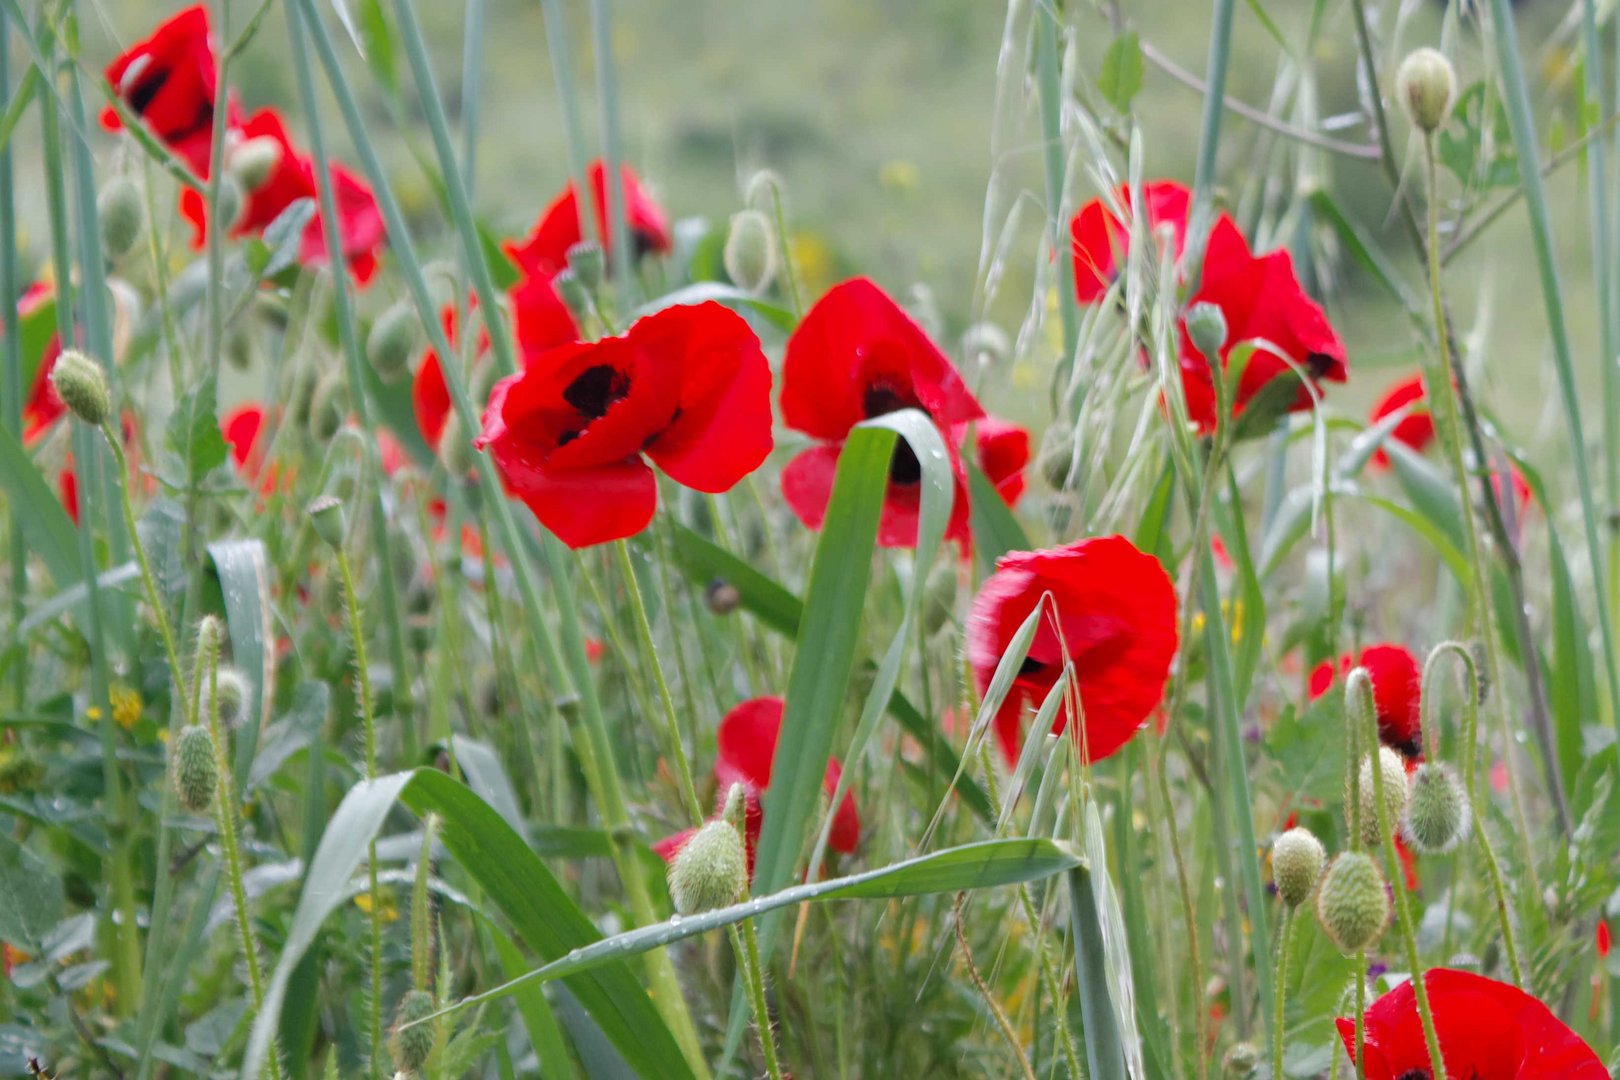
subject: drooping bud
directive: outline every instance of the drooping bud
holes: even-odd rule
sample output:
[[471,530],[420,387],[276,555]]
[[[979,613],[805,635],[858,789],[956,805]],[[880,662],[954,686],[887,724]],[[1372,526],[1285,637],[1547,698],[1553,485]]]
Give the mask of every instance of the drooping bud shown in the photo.
[[705,604],[710,612],[718,616],[728,615],[735,611],[741,600],[741,595],[736,586],[722,578],[714,578],[706,587],[704,593]]
[[76,349],[65,349],[58,356],[50,377],[59,398],[76,417],[88,424],[99,427],[111,412],[111,396],[106,376],[100,364]]
[[1310,830],[1298,827],[1285,831],[1274,843],[1272,853],[1273,877],[1283,903],[1290,908],[1297,908],[1308,899],[1320,876],[1326,859],[1325,848]]
[[742,210],[731,217],[723,253],[723,262],[727,275],[734,284],[748,293],[762,293],[770,286],[777,272],[778,258],[774,231],[765,214],[758,210]]
[[1470,825],[1470,809],[1463,787],[1454,770],[1444,763],[1424,762],[1418,766],[1412,778],[1402,829],[1404,835],[1414,850],[1427,855],[1447,852],[1467,835]]
[[1250,1080],[1258,1075],[1264,1059],[1264,1053],[1255,1043],[1240,1041],[1232,1044],[1227,1050],[1223,1058],[1224,1074],[1234,1080]]
[[730,821],[732,802],[742,803],[742,785],[734,784],[728,795],[725,814],[702,825],[676,853],[668,872],[669,890],[677,912],[684,915],[694,914],[725,906],[735,901],[745,890],[747,883],[747,858],[739,825]]
[[1055,421],[1048,428],[1043,438],[1038,456],[1038,467],[1050,486],[1056,491],[1065,491],[1070,485],[1071,474],[1075,467],[1076,439],[1074,429],[1066,423]]
[[[1399,754],[1387,747],[1380,746],[1377,756],[1377,765],[1381,773],[1385,815],[1393,828],[1400,822],[1407,803],[1407,780],[1403,761]],[[1362,844],[1375,849],[1382,841],[1379,825],[1377,795],[1373,773],[1374,757],[1370,755],[1361,762],[1359,780],[1360,810],[1360,836]]]
[[103,249],[110,258],[117,259],[128,253],[140,238],[145,224],[145,217],[140,186],[126,174],[115,177],[103,187],[97,198],[97,211]]
[[334,496],[326,495],[315,498],[307,507],[312,527],[321,540],[334,550],[341,548],[346,531],[346,521],[342,502]]
[[600,243],[593,240],[582,240],[570,246],[566,252],[567,268],[571,270],[578,282],[588,290],[594,290],[598,288],[603,278],[605,265],[604,251]]
[[391,382],[404,372],[416,347],[419,323],[415,310],[410,304],[399,302],[388,307],[373,323],[367,336],[366,347],[368,361],[384,382]]
[[280,142],[269,136],[258,136],[244,141],[233,150],[230,157],[229,168],[242,190],[250,192],[257,190],[266,182],[281,160],[283,151]]
[[349,410],[347,382],[335,372],[316,386],[311,402],[310,423],[310,432],[318,441],[325,442],[331,439],[343,425]]
[[1185,317],[1185,326],[1192,343],[1207,360],[1218,357],[1227,342],[1228,328],[1225,315],[1221,308],[1214,303],[1198,302],[1190,308]]
[[1412,52],[1404,59],[1397,72],[1396,81],[1397,96],[1414,126],[1426,133],[1431,133],[1444,124],[1456,96],[1456,76],[1451,62],[1435,48],[1423,47]]
[[1391,911],[1389,893],[1383,876],[1370,856],[1362,852],[1346,852],[1334,859],[1323,876],[1317,893],[1316,908],[1317,917],[1325,932],[1343,954],[1349,955],[1361,952],[1377,942],[1388,924]]
[[552,283],[558,294],[576,318],[582,318],[589,314],[590,304],[588,289],[571,269],[565,269],[553,276]]
[[208,731],[200,725],[187,725],[180,730],[171,753],[171,781],[179,804],[189,812],[197,814],[205,813],[212,805],[218,781],[217,764],[213,745]]
[[402,997],[396,1011],[390,1041],[395,1067],[403,1073],[415,1073],[426,1062],[433,1049],[435,1037],[432,1025],[419,1022],[437,1011],[433,997],[427,990],[412,989]]
[[[246,714],[251,696],[251,689],[244,674],[235,668],[221,666],[213,677],[214,686],[205,678],[202,688],[204,716],[209,716],[216,706],[221,723],[227,727],[233,728],[239,724]],[[213,690],[218,690],[211,698],[210,694]]]

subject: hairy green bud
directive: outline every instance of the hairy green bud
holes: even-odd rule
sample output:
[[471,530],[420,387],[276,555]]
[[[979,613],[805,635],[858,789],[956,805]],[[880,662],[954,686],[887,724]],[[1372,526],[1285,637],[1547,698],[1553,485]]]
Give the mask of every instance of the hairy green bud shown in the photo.
[[402,997],[397,1008],[390,1036],[390,1044],[396,1068],[403,1073],[415,1073],[426,1062],[434,1047],[435,1035],[432,1024],[419,1023],[437,1010],[434,999],[427,990],[412,989]]
[[208,731],[200,725],[189,725],[181,728],[171,752],[171,777],[173,788],[180,805],[189,812],[197,814],[205,813],[212,805],[218,782],[218,773],[214,747]]
[[601,244],[593,240],[582,240],[570,246],[566,252],[567,266],[586,289],[593,290],[599,286],[603,278],[605,267],[605,255]]
[[1191,307],[1185,317],[1185,326],[1192,343],[1208,361],[1218,357],[1228,338],[1228,327],[1224,312],[1219,306],[1206,302],[1198,302]]
[[731,217],[723,253],[723,264],[730,280],[746,292],[758,294],[769,288],[777,273],[779,259],[774,231],[766,215],[758,210],[742,210]]
[[367,359],[382,381],[391,382],[406,370],[417,343],[419,324],[415,309],[407,303],[399,302],[388,307],[373,323],[368,333],[366,344]]
[[1396,94],[1413,125],[1425,133],[1431,133],[1443,125],[1456,96],[1456,76],[1451,62],[1435,48],[1422,47],[1407,55],[1399,67],[1396,78]]
[[1320,877],[1326,858],[1325,848],[1310,830],[1296,827],[1285,832],[1274,842],[1272,852],[1273,877],[1283,903],[1290,908],[1296,908],[1307,900]]
[[203,716],[211,715],[216,706],[221,723],[227,727],[236,727],[246,714],[252,691],[244,674],[236,668],[221,666],[213,677],[213,687],[206,678],[202,687]]
[[282,159],[282,147],[275,138],[268,136],[259,136],[246,140],[236,147],[230,155],[229,169],[243,191],[254,192],[267,181]]
[[[1385,815],[1392,828],[1398,827],[1407,804],[1407,781],[1404,762],[1399,754],[1387,747],[1380,746],[1376,758],[1382,781]],[[1360,814],[1360,840],[1366,847],[1375,848],[1382,843],[1378,814],[1377,792],[1373,774],[1374,758],[1370,755],[1361,762],[1359,778]]]
[[321,540],[334,550],[341,548],[346,532],[346,523],[343,505],[339,499],[331,495],[316,497],[308,506],[306,511],[309,515],[312,527]]
[[1346,852],[1335,858],[1328,868],[1317,891],[1316,913],[1323,930],[1343,954],[1349,955],[1361,952],[1376,943],[1388,925],[1391,912],[1391,902],[1386,882],[1373,859],[1364,852]]
[[103,249],[110,258],[117,259],[128,253],[141,237],[145,224],[145,214],[140,187],[133,179],[125,175],[119,175],[110,180],[97,195],[97,212]]
[[728,796],[726,813],[700,827],[677,852],[668,870],[668,885],[677,912],[684,915],[694,914],[725,906],[737,900],[747,887],[747,857],[739,825],[730,820],[733,800],[741,804],[741,784],[734,784]]
[[1470,809],[1462,784],[1451,767],[1443,763],[1426,762],[1419,765],[1413,775],[1401,831],[1414,850],[1426,854],[1436,854],[1448,851],[1467,835],[1470,825]]
[[50,377],[57,394],[70,411],[81,420],[93,426],[100,426],[111,412],[111,395],[106,375],[100,364],[79,350],[66,348],[58,356]]

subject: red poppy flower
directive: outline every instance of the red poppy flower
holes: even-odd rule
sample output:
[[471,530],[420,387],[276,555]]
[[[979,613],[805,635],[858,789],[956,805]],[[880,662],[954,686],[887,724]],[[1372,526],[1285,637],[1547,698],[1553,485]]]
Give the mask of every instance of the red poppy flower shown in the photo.
[[[567,266],[567,249],[584,239],[575,185],[571,182],[545,209],[528,237],[520,243],[508,241],[503,248],[526,274],[551,277]],[[625,214],[637,258],[649,252],[668,253],[673,247],[668,220],[662,208],[650,197],[629,165],[621,163],[621,188],[627,205]],[[593,191],[596,233],[605,253],[610,254],[611,230],[607,217],[606,169],[600,158],[589,166],[589,181]]]
[[[1380,742],[1410,759],[1422,754],[1421,712],[1420,707],[1421,675],[1417,658],[1403,646],[1388,643],[1365,647],[1360,656],[1359,665],[1366,668],[1371,678]],[[1331,661],[1323,661],[1312,671],[1309,681],[1309,697],[1313,701],[1325,694],[1335,683],[1338,675],[1347,675],[1355,665],[1349,653],[1339,658],[1337,670]]]
[[[1084,720],[1086,752],[1092,762],[1108,757],[1128,742],[1160,701],[1177,648],[1176,591],[1161,564],[1121,536],[1087,538],[1061,548],[1004,555],[973,601],[968,624],[968,654],[980,693],[985,693],[997,666],[1023,621],[1048,594],[1054,607],[1044,614],[1013,686],[995,718],[996,735],[1008,763],[1018,760],[1025,707],[1038,708],[1060,677],[1066,660],[1073,665]],[[1068,701],[1060,707],[1053,731],[1061,733],[1069,719]]]
[[1600,959],[1606,959],[1610,954],[1612,945],[1611,934],[1607,922],[1601,919],[1597,923],[1595,939],[1597,952]]
[[771,450],[770,370],[757,338],[741,317],[717,303],[670,307],[637,321],[623,336],[561,346],[535,357],[524,370],[495,384],[476,445],[491,448],[509,493],[523,499],[544,526],[575,548],[631,536],[647,525],[656,507],[656,481],[643,453],[675,482],[703,492],[725,492],[759,465]]
[[[1467,972],[1438,968],[1426,972],[1424,979],[1447,1076],[1472,1080],[1607,1080],[1609,1073],[1592,1049],[1553,1015],[1546,1005],[1515,987]],[[1409,980],[1377,999],[1365,1012],[1365,1069],[1367,1080],[1425,1080],[1433,1074],[1412,984]],[[1336,1022],[1348,1054],[1354,1055],[1354,1019],[1339,1018]]]
[[[774,696],[752,699],[735,706],[722,720],[717,731],[717,759],[713,770],[717,786],[717,805],[722,806],[732,784],[741,783],[745,788],[745,841],[750,879],[753,873],[757,845],[763,821],[762,796],[769,784],[784,707],[783,699]],[[860,837],[860,821],[853,793],[847,792],[833,815],[827,845],[836,852],[847,854],[854,852]],[[653,844],[654,851],[670,861],[696,830],[688,829]],[[841,777],[841,763],[835,757],[829,761],[822,786],[830,799]]]
[[[1412,376],[1393,385],[1376,404],[1369,419],[1371,425],[1407,406],[1423,402],[1425,397],[1424,385],[1421,376]],[[1435,437],[1434,421],[1426,406],[1410,411],[1392,430],[1389,436],[1420,453]],[[1375,451],[1372,460],[1375,467],[1386,468],[1391,464],[1387,453],[1381,448]]]
[[[783,471],[781,484],[787,502],[806,527],[819,529],[830,497],[839,454],[850,431],[860,421],[908,408],[920,408],[945,432],[955,432],[961,424],[985,419],[985,413],[948,359],[906,313],[873,282],[858,277],[834,287],[813,306],[790,337],[783,360],[781,406],[786,425],[821,441],[798,454]],[[884,547],[916,546],[921,489],[921,465],[912,449],[901,440],[893,453],[878,541]],[[952,438],[945,439],[956,478],[956,496],[946,537],[964,542],[968,535],[968,498],[964,472]]]
[[[265,181],[246,195],[241,214],[229,232],[232,237],[261,232],[294,202],[305,197],[319,201],[313,161],[299,154],[287,134],[283,118],[274,108],[263,109],[232,127],[242,140],[267,136],[280,146],[281,155]],[[371,191],[363,181],[335,162],[331,168],[344,256],[357,282],[364,284],[374,274],[377,263],[377,250],[386,239],[382,214]],[[328,255],[324,230],[319,212],[307,223],[300,242],[299,261],[306,266],[325,265]],[[181,211],[194,228],[193,246],[201,249],[206,239],[206,204],[201,194],[187,187],[181,194]],[[206,160],[199,172],[206,172]]]
[[[1130,227],[1099,197],[1086,203],[1071,221],[1071,235],[1077,294],[1080,304],[1091,304],[1100,300],[1112,284],[1128,246]],[[1190,194],[1187,188],[1173,181],[1153,181],[1142,185],[1147,211],[1146,228],[1150,233],[1163,223],[1172,226],[1174,231],[1174,255],[1179,261],[1185,240]],[[1132,195],[1128,185],[1121,185],[1116,192],[1117,205],[1128,214],[1132,211]]]
[[[34,373],[23,408],[23,429],[25,445],[37,439],[66,412],[66,407],[59,397],[50,378],[55,363],[62,349],[59,335],[53,334],[46,345]],[[19,320],[26,318],[53,296],[52,287],[37,281],[25,291],[16,309]]]
[[[205,171],[209,155],[217,80],[217,68],[206,6],[199,4],[183,10],[157,27],[150,37],[130,48],[105,70],[108,81],[135,114],[139,115],[155,136],[200,174]],[[109,106],[102,114],[102,123],[108,130],[117,131],[123,126],[117,112]]]
[[971,425],[975,430],[976,461],[980,469],[1010,508],[1016,506],[1026,488],[1026,470],[1030,460],[1030,436],[1027,428],[987,415],[975,424],[958,424],[952,432],[952,441],[960,448]]
[[229,412],[222,418],[221,429],[226,442],[230,445],[232,459],[240,475],[250,483],[258,478],[264,466],[265,440],[261,437],[264,433],[265,410],[259,404],[250,402],[239,406]]
[[57,488],[60,502],[75,526],[80,525],[80,519],[77,480],[72,455],[68,454],[63,469],[58,473]]

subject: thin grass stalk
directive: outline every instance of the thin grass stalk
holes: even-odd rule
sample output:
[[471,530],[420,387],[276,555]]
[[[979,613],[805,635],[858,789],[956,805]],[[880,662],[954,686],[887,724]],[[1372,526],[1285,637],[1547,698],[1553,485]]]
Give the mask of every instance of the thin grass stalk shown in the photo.
[[540,0],[555,84],[562,107],[564,120],[566,160],[581,211],[577,216],[582,240],[602,239],[596,236],[598,227],[595,216],[585,211],[591,188],[588,181],[587,167],[588,153],[573,69],[572,51],[567,38],[567,23],[559,0]]
[[1189,223],[1184,257],[1189,270],[1189,287],[1195,284],[1201,272],[1204,251],[1213,217],[1213,191],[1216,177],[1235,2],[1231,0],[1214,0],[1207,66],[1206,84],[1194,178],[1193,200]]
[[1073,365],[1078,344],[1080,320],[1073,262],[1066,238],[1067,209],[1065,200],[1067,155],[1062,132],[1063,95],[1059,55],[1059,19],[1056,0],[1037,0],[1034,16],[1038,91],[1044,154],[1045,192],[1048,210],[1048,241],[1056,262],[1058,299],[1063,345],[1062,366]]
[[481,114],[481,91],[484,60],[482,55],[485,32],[486,0],[467,0],[463,24],[464,30],[461,97],[460,101],[462,144],[462,172],[469,199],[473,194],[476,184],[477,147]]
[[[1606,488],[1609,506],[1620,505],[1620,371],[1617,366],[1611,273],[1613,236],[1610,224],[1606,126],[1600,120],[1595,126],[1596,137],[1587,154],[1592,269],[1596,290],[1601,349],[1600,366],[1603,396],[1603,434]],[[1605,97],[1603,60],[1593,0],[1581,0],[1581,51],[1586,101],[1601,110]],[[1616,537],[1610,536],[1611,558],[1616,548]]]
[[[590,0],[591,21],[599,103],[604,173],[604,212],[608,225],[610,243],[603,243],[614,255],[610,261],[615,283],[616,303],[621,311],[633,310],[633,251],[628,220],[628,209],[620,163],[622,146],[619,118],[616,66],[612,54],[612,25],[611,0]],[[587,204],[583,192],[578,201],[583,218]]]
[[[4,378],[0,385],[0,421],[20,442],[22,438],[23,388],[19,329],[16,311],[19,292],[17,277],[17,242],[13,164],[9,144],[0,145],[0,293],[8,313],[2,321]],[[26,614],[28,544],[22,533],[20,512],[14,504],[8,508],[11,573],[10,582],[12,625],[12,646],[16,651],[13,676],[13,707],[20,712],[27,701],[28,653],[23,647],[22,622]],[[11,100],[12,90],[9,70],[10,16],[0,8],[0,92]],[[30,74],[38,70],[29,66]]]

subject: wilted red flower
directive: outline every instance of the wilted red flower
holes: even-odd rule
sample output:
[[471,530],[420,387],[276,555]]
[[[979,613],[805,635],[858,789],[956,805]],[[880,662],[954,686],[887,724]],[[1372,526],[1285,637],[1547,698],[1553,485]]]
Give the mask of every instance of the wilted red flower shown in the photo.
[[[140,116],[156,137],[200,174],[205,172],[209,155],[217,80],[217,66],[206,7],[200,4],[185,9],[157,27],[149,38],[131,47],[105,70],[107,80],[134,113]],[[103,111],[102,124],[113,132],[123,127],[117,111],[110,106]]]
[[[550,277],[566,267],[568,249],[584,238],[575,185],[571,182],[545,209],[528,237],[521,242],[507,242],[503,248],[525,274]],[[625,214],[637,258],[649,252],[666,253],[673,247],[668,220],[663,210],[644,189],[629,164],[620,163],[622,192],[627,204]],[[606,168],[599,158],[589,166],[589,181],[593,191],[596,233],[605,253],[611,255],[611,229],[607,217]]]
[[987,416],[975,424],[960,424],[953,430],[952,441],[960,448],[971,425],[975,431],[976,461],[980,469],[1009,507],[1015,506],[1026,489],[1026,470],[1030,460],[1030,434],[1026,428],[991,416]]
[[[1546,1005],[1513,986],[1467,972],[1438,968],[1425,972],[1424,979],[1447,1076],[1473,1080],[1608,1080],[1608,1071],[1590,1047],[1553,1015]],[[1365,1071],[1367,1080],[1410,1080],[1430,1077],[1431,1064],[1411,982],[1407,981],[1377,999],[1365,1012]],[[1348,1054],[1354,1055],[1354,1019],[1340,1018],[1335,1022]]]
[[[1403,408],[1423,402],[1425,397],[1424,385],[1421,376],[1412,376],[1393,385],[1376,404],[1369,419],[1369,424],[1374,424]],[[1415,408],[1396,424],[1389,437],[1402,443],[1420,453],[1435,438],[1435,428],[1432,416],[1425,407]],[[1385,449],[1379,448],[1372,457],[1373,464],[1380,468],[1388,468],[1390,461]]]
[[742,317],[715,303],[667,308],[639,320],[623,336],[561,346],[533,358],[524,371],[497,382],[483,416],[483,429],[475,445],[490,448],[510,494],[523,499],[544,526],[575,548],[631,536],[646,526],[656,509],[657,483],[643,453],[675,482],[703,492],[725,492],[759,465],[771,450],[770,370],[757,338]]
[[[30,443],[39,437],[65,413],[66,407],[60,399],[50,378],[61,349],[60,336],[53,333],[46,345],[34,372],[23,408],[23,435],[25,443]],[[54,296],[52,288],[45,283],[35,282],[25,291],[17,306],[16,313],[19,320],[25,319]]]
[[[264,182],[245,195],[242,211],[229,233],[234,237],[261,232],[292,204],[303,197],[318,201],[318,190],[313,161],[300,154],[290,141],[283,118],[274,108],[265,108],[240,123],[233,123],[233,131],[243,140],[261,137],[272,138],[281,148],[280,158]],[[378,249],[386,238],[382,214],[368,185],[343,167],[330,163],[344,256],[356,280],[363,284],[375,273]],[[307,223],[300,241],[299,261],[306,266],[325,265],[328,257],[324,228],[318,211]],[[194,228],[193,246],[201,248],[206,240],[206,203],[200,193],[187,187],[181,193],[181,211]],[[199,172],[206,172],[206,160]]]
[[[1071,236],[1077,294],[1080,304],[1091,304],[1100,300],[1112,284],[1129,244],[1129,226],[1099,197],[1087,202],[1071,221]],[[1143,184],[1143,194],[1147,209],[1145,227],[1149,233],[1166,223],[1174,229],[1174,255],[1179,261],[1185,241],[1190,193],[1184,186],[1173,181],[1154,181]],[[1116,192],[1118,206],[1128,214],[1132,209],[1132,195],[1129,185],[1121,185]]]
[[[975,598],[968,621],[968,655],[980,693],[986,692],[996,668],[1024,620],[1049,594],[1053,607],[1044,614],[1017,677],[995,718],[996,737],[1009,764],[1018,760],[1025,707],[1038,708],[1062,674],[1066,660],[1072,664],[1084,719],[1086,752],[1092,762],[1108,757],[1131,739],[1161,699],[1178,643],[1176,590],[1159,561],[1120,536],[1087,538],[1057,549],[1004,555]],[[1060,733],[1068,723],[1070,702],[1062,703],[1053,730]]]
[[[1364,648],[1359,659],[1359,665],[1366,668],[1371,678],[1380,742],[1410,759],[1422,754],[1421,709],[1421,673],[1417,658],[1405,647],[1390,642]],[[1349,653],[1340,657],[1337,667],[1330,661],[1323,661],[1312,671],[1309,681],[1309,698],[1314,701],[1326,693],[1335,683],[1338,675],[1347,675],[1357,664]]]
[[[781,408],[786,426],[819,440],[819,444],[799,453],[782,472],[781,484],[787,502],[806,527],[818,530],[825,514],[843,442],[858,422],[908,408],[922,409],[944,433],[956,432],[960,425],[985,418],[985,413],[949,360],[906,313],[872,281],[858,277],[835,286],[810,309],[788,341],[783,362]],[[877,542],[884,547],[916,546],[921,492],[921,465],[912,448],[901,439],[895,446]],[[953,437],[945,437],[957,486],[947,538],[966,541],[969,525],[967,486]]]
[[[749,874],[752,878],[763,816],[761,799],[769,784],[784,707],[782,698],[770,696],[746,700],[735,707],[722,719],[717,732],[717,759],[713,770],[717,786],[717,808],[722,806],[733,783],[745,786],[745,840]],[[854,852],[860,837],[860,821],[853,793],[847,792],[833,815],[827,845],[836,852],[847,854]],[[653,849],[668,862],[696,830],[688,829],[655,843]],[[830,799],[841,777],[841,763],[835,757],[829,761],[822,786]]]

